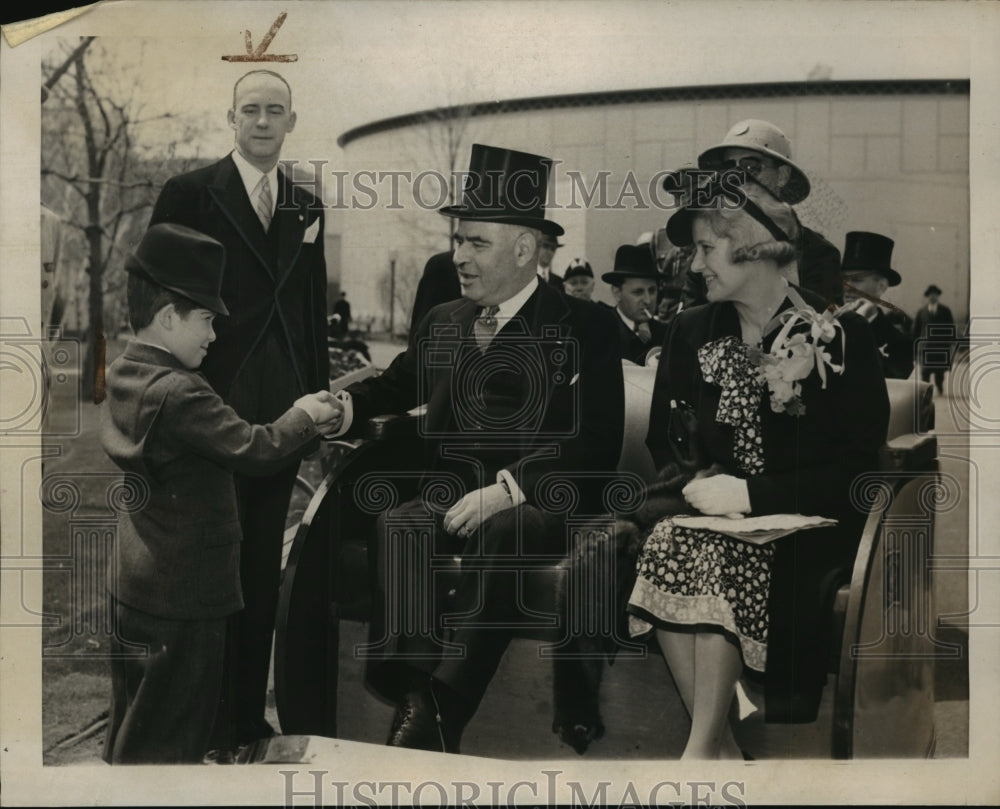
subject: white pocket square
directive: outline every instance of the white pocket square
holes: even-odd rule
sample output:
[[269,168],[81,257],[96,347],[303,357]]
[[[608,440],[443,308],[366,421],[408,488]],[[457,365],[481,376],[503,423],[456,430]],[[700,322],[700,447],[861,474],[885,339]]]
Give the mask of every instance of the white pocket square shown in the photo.
[[304,232],[302,242],[305,243],[314,243],[319,233],[320,227],[320,219],[316,218],[313,222]]

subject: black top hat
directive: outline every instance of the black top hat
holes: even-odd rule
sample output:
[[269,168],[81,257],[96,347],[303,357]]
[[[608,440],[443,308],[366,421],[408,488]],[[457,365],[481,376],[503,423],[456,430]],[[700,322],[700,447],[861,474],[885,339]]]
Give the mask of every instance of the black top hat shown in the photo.
[[575,277],[583,276],[593,278],[594,276],[591,266],[585,259],[575,258],[563,274],[563,280],[565,281]]
[[465,178],[461,203],[439,209],[440,214],[463,219],[521,225],[537,229],[546,234],[557,236],[564,234],[563,228],[556,223],[545,218],[545,203],[552,159],[533,154],[473,143],[470,159],[469,171]]
[[891,257],[894,244],[893,240],[878,233],[853,231],[847,233],[841,269],[844,274],[868,272],[880,274],[888,280],[890,286],[898,286],[901,282],[901,275],[890,267]]
[[230,314],[220,296],[225,260],[225,248],[220,242],[191,228],[177,224],[163,223],[149,227],[135,252],[126,259],[125,268],[127,272],[137,273],[160,286],[192,300],[200,306],[221,315]]
[[658,281],[659,275],[656,269],[653,256],[648,244],[640,245],[630,245],[626,244],[619,247],[616,252],[613,271],[602,274],[603,281],[616,286],[621,285],[624,280],[631,278],[637,278]]
[[942,290],[934,284],[930,284],[927,288],[924,293],[925,298],[926,297],[932,294],[942,295]]

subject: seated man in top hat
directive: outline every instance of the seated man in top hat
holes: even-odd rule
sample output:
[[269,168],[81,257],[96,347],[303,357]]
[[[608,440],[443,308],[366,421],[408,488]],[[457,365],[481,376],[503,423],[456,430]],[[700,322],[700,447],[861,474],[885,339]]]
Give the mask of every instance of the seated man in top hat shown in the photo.
[[[719,171],[731,169],[741,169],[778,199],[790,205],[796,205],[808,197],[811,189],[807,176],[792,160],[790,141],[778,127],[767,121],[748,119],[734,125],[720,143],[702,152],[698,159],[698,168]],[[840,254],[836,247],[818,233],[802,225],[796,217],[799,234],[795,244],[798,277],[787,280],[821,295],[827,302],[840,304],[844,300],[840,272]],[[702,276],[689,272],[685,284],[685,307],[705,302]],[[675,181],[669,175],[663,183],[669,192]]]
[[657,306],[659,278],[649,244],[641,245],[623,245],[617,248],[613,271],[602,274],[602,280],[611,285],[618,325],[620,357],[642,366],[650,350],[661,346],[666,333],[666,325],[652,318]]
[[868,320],[881,355],[886,378],[906,379],[912,374],[914,362],[914,343],[910,318],[905,313],[883,299],[886,289],[900,285],[901,275],[890,266],[894,240],[876,233],[853,231],[847,233],[842,268],[844,280],[844,310],[856,311]]
[[591,301],[594,288],[594,274],[588,261],[576,257],[564,273],[563,280],[563,290],[565,294],[585,300]]
[[[399,705],[387,744],[458,753],[461,733],[477,707],[517,626],[531,622],[518,608],[522,569],[553,562],[567,554],[566,504],[553,495],[552,487],[575,486],[579,505],[602,509],[604,486],[614,477],[623,435],[624,383],[610,310],[563,294],[542,282],[536,271],[541,237],[561,235],[563,228],[545,217],[544,201],[551,159],[475,143],[462,202],[439,212],[458,219],[454,257],[463,297],[431,308],[406,350],[379,376],[351,385],[344,394],[344,432],[381,413],[402,413],[426,401],[424,495],[382,514],[377,533],[378,591],[373,598],[372,642],[367,646],[368,680],[375,691]],[[439,586],[435,568],[457,557],[462,561],[457,585]]]

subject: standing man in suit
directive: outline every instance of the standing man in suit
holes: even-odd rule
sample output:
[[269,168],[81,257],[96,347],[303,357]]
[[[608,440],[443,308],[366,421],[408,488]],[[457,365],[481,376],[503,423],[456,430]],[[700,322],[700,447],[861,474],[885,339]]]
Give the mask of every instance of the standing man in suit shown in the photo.
[[[505,651],[515,625],[531,620],[517,609],[523,570],[566,555],[566,502],[556,503],[550,487],[576,491],[577,510],[603,507],[605,486],[614,478],[623,434],[624,400],[622,368],[617,354],[616,325],[609,309],[555,291],[536,274],[540,238],[562,234],[562,227],[544,217],[550,158],[477,144],[472,147],[470,175],[462,203],[439,211],[458,220],[454,257],[463,297],[431,309],[408,348],[382,375],[354,384],[344,394],[344,431],[351,431],[374,414],[404,412],[425,401],[426,485],[420,497],[382,515],[376,535],[380,591],[375,594],[368,672],[369,685],[399,706],[388,739],[389,745],[458,753],[462,730],[475,711]],[[461,573],[446,597],[432,568],[459,556]],[[414,603],[401,600],[413,593],[425,594]]]
[[915,339],[919,341],[920,371],[922,380],[926,382],[933,376],[938,393],[943,395],[943,385],[944,373],[950,369],[955,335],[955,322],[950,309],[938,301],[942,291],[936,284],[930,284],[924,294],[927,303],[917,311],[914,321],[913,332]]
[[[169,179],[156,202],[150,224],[169,222],[187,225],[223,243],[226,255],[221,295],[231,316],[216,323],[217,338],[200,369],[214,388],[245,421],[269,424],[302,395],[329,388],[322,201],[297,185],[277,166],[284,140],[296,123],[290,86],[277,72],[255,69],[236,81],[228,121],[235,134],[235,150],[215,164]],[[298,465],[296,461],[267,477],[235,476],[242,533],[241,581],[246,606],[230,621],[226,663],[226,678],[213,745],[224,751],[274,733],[264,716],[279,580],[284,524]]]
[[656,270],[653,255],[648,244],[637,245],[623,245],[617,248],[613,271],[602,274],[602,280],[612,286],[612,294],[616,303],[615,312],[617,316],[620,353],[621,358],[643,366],[647,355],[652,348],[662,346],[666,331],[666,325],[652,318],[656,309],[660,277]]

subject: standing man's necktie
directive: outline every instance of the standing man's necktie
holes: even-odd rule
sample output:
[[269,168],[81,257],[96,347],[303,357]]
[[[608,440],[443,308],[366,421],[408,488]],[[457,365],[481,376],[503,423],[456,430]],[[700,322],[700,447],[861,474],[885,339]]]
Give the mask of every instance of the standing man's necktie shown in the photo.
[[499,310],[499,306],[493,305],[482,310],[473,323],[473,332],[480,350],[484,351],[492,340],[497,330],[497,320],[496,316]]
[[652,338],[651,330],[648,322],[637,323],[635,329],[635,333],[644,344],[648,344]]
[[256,212],[260,220],[265,232],[267,232],[271,223],[273,202],[269,181],[267,175],[263,175],[258,186],[258,193],[256,207]]

